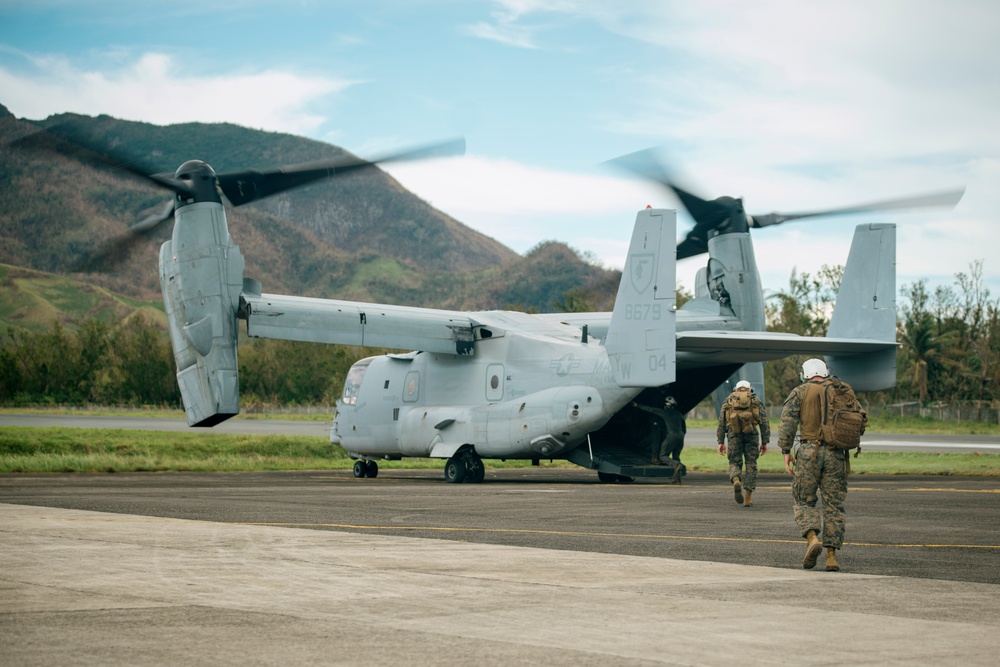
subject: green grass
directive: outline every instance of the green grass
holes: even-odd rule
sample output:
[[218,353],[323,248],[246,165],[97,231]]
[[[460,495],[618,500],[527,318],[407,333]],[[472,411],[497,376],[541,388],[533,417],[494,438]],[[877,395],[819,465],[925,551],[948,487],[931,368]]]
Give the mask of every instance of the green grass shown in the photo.
[[[910,475],[943,475],[1000,476],[1000,454],[995,453],[963,452],[934,453],[924,452],[866,452],[863,447],[857,458],[851,455],[851,474]],[[727,470],[727,458],[713,448],[698,447],[685,449],[681,458],[690,470],[701,472],[723,472]],[[770,447],[767,454],[758,459],[758,472],[772,473],[785,472],[783,458],[778,447]]]
[[223,471],[281,470],[346,468],[353,464],[342,449],[331,445],[325,438],[308,436],[242,435],[96,429],[5,427],[0,429],[0,472],[42,472]]
[[[104,429],[0,427],[0,473],[53,472],[216,471],[309,470],[350,469],[353,464],[343,449],[318,436],[238,435],[197,432],[182,433]],[[864,452],[851,460],[853,474],[912,474],[1000,476],[1000,454],[956,453]],[[685,450],[682,458],[692,472],[724,472],[728,460],[713,448],[693,447]],[[384,468],[443,468],[443,461],[438,459],[405,459],[378,463]],[[757,461],[761,472],[784,472],[783,459],[775,447]],[[486,460],[487,468],[528,467],[531,462]],[[546,465],[575,467],[568,462],[557,461]]]

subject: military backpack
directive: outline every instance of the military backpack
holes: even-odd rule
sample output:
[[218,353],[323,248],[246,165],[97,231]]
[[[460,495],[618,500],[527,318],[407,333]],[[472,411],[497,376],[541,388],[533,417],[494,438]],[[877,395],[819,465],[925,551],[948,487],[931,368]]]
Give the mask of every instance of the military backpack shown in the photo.
[[726,401],[728,411],[727,424],[732,433],[753,433],[759,422],[758,411],[754,409],[751,391],[733,391]]
[[861,408],[852,387],[835,376],[822,382],[822,414],[820,439],[833,448],[845,450],[860,448],[860,437],[864,434],[867,422],[867,412]]

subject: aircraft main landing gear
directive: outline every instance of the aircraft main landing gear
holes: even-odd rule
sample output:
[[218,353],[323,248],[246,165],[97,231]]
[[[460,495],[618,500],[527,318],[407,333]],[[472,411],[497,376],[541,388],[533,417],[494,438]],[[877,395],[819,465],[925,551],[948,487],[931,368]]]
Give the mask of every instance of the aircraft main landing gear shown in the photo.
[[450,483],[481,483],[485,477],[485,467],[480,457],[472,449],[467,449],[456,454],[447,460],[444,470],[445,480]]
[[355,478],[362,478],[366,477],[373,478],[377,477],[378,473],[378,465],[376,461],[370,460],[357,460],[354,465],[353,472]]

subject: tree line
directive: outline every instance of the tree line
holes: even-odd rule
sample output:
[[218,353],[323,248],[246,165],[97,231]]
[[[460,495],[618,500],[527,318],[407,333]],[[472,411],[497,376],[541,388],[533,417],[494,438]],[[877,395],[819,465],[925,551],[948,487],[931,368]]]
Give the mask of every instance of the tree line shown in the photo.
[[[983,277],[983,261],[970,263],[970,271],[956,274],[953,285],[930,288],[926,279],[901,286],[897,306],[897,380],[894,388],[867,396],[869,402],[876,405],[914,403],[924,406],[973,401],[992,404],[1000,400],[1000,299],[993,299]],[[824,336],[829,326],[829,319],[843,273],[843,266],[824,266],[816,275],[792,273],[788,290],[777,292],[768,299],[767,318],[771,330],[808,335]],[[802,358],[795,357],[769,363],[764,369],[768,397],[785,396],[798,382],[797,374]]]
[[[118,323],[90,319],[75,327],[55,322],[47,331],[33,332],[12,328],[0,335],[0,405],[12,406],[67,404],[181,407],[172,352],[165,331],[138,313]],[[918,403],[924,405],[970,401],[993,403],[1000,400],[1000,301],[991,298],[978,261],[971,264],[969,272],[956,274],[954,285],[930,289],[926,280],[901,286],[897,312],[897,386],[866,397],[870,404]],[[357,360],[383,351],[360,348],[247,338],[239,346],[240,393],[243,406],[332,405],[339,396],[349,367]],[[813,336],[825,336],[844,266],[823,267],[816,275],[793,272],[788,288],[767,297],[766,314],[770,330]],[[793,357],[768,363],[765,369],[765,389],[770,403],[780,402],[797,383],[802,358]],[[592,309],[588,295],[572,289],[560,303],[564,310]],[[691,295],[679,294],[678,303]]]
[[[119,323],[91,319],[74,328],[55,322],[48,330],[36,333],[12,328],[0,336],[0,404],[8,406],[57,405],[97,405],[182,407],[175,374],[176,368],[168,338],[162,328],[139,313]],[[241,400],[244,406],[311,405],[332,404],[340,394],[347,371],[357,359],[377,352],[350,347],[320,345],[274,340],[247,339],[240,342],[238,354]]]

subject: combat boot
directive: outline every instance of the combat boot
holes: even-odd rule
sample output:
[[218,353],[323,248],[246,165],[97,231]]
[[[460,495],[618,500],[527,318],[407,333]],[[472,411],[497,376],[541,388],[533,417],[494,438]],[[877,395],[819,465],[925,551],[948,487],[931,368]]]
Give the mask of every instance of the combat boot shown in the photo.
[[744,507],[750,507],[753,505],[752,500],[752,490],[744,490],[744,504],[743,502]]
[[840,568],[835,556],[836,549],[829,547],[827,548],[826,567],[826,571],[839,571]]
[[811,569],[815,567],[817,560],[823,549],[822,544],[818,538],[814,530],[809,530],[806,535],[807,543],[807,550],[803,562],[803,569]]
[[739,476],[732,478],[734,493],[735,502],[742,504],[744,501],[744,497],[741,482]]

